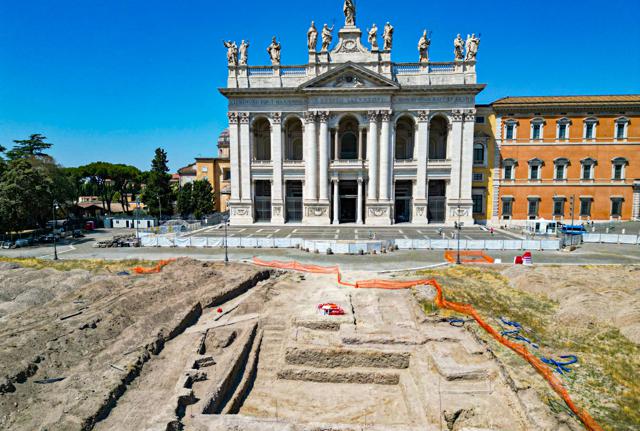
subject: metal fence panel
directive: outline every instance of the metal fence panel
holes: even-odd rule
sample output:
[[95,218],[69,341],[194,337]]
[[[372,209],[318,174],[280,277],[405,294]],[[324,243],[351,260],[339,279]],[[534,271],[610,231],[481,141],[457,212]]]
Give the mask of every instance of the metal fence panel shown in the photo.
[[416,249],[423,250],[427,249],[431,249],[432,245],[430,240],[413,240],[413,248]]
[[[350,244],[348,243],[338,243],[336,242],[331,244],[331,248],[333,253],[340,254],[348,254],[350,253]],[[351,244],[351,245],[355,245],[357,246],[359,244]]]
[[240,247],[241,245],[241,238],[234,237],[231,237],[227,238],[227,246],[230,247]]
[[[221,238],[207,237],[209,238],[206,238],[208,248],[209,247],[224,247],[224,240],[225,239]],[[230,244],[228,241],[228,246],[230,246]]]
[[406,250],[407,249],[411,249],[415,248],[413,245],[413,241],[409,239],[396,239],[395,241],[395,245],[400,249]]
[[601,234],[601,236],[600,241],[604,243],[618,243],[619,241],[619,235],[615,234]]
[[619,238],[619,242],[622,244],[636,244],[638,241],[638,236],[634,235],[620,235]]
[[504,247],[504,241],[502,240],[486,240],[485,243],[485,248],[488,250],[502,250]]
[[[447,248],[450,249],[457,249],[458,247],[458,240],[450,239],[449,241],[448,239],[448,244]],[[461,250],[466,250],[468,241],[466,240],[460,240],[459,242],[459,246]]]
[[467,250],[484,250],[486,247],[485,241],[483,240],[467,240],[466,247]]
[[292,246],[291,240],[288,238],[276,238],[274,241],[274,246],[278,248],[291,248]]
[[157,247],[158,245],[158,238],[154,236],[143,236],[145,237],[141,237],[141,246],[144,247]]
[[519,240],[504,240],[503,243],[504,250],[521,250],[523,241]]
[[191,245],[191,238],[189,237],[185,238],[176,238],[174,241],[176,246],[182,248],[190,247]]
[[540,245],[540,249],[543,250],[559,250],[560,248],[560,241],[558,240],[543,240]]
[[256,238],[242,238],[240,239],[241,245],[242,247],[249,248],[256,248],[258,244],[258,242]]
[[158,238],[158,246],[161,247],[172,247],[175,245],[174,242],[174,238],[172,237],[161,236],[159,237]]
[[275,247],[275,243],[273,239],[271,238],[258,238],[257,241],[257,246],[261,248],[273,248]]
[[449,240],[444,239],[446,240],[430,240],[431,249],[438,250],[442,250],[447,249],[449,244]]
[[522,241],[522,248],[528,250],[540,250],[541,245],[541,241],[535,240],[524,240],[526,241]]
[[586,243],[596,243],[600,242],[601,238],[601,234],[598,234],[593,233],[589,234],[584,234],[583,237],[583,241]]

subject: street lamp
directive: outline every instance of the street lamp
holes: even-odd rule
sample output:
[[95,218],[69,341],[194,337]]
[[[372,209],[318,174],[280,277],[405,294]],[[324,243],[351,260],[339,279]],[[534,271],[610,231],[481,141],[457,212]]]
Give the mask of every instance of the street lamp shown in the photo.
[[134,223],[136,227],[136,237],[138,241],[139,239],[139,217],[140,203],[139,199],[137,200],[136,201],[136,210],[134,214]]
[[159,211],[159,219],[158,224],[160,227],[162,215],[161,199],[160,195],[158,195]]
[[460,203],[458,203],[457,210],[458,221],[455,223],[455,227],[457,230],[457,258],[456,263],[457,265],[461,265],[460,247],[460,238],[461,234],[462,226],[460,219],[461,215],[460,214]]
[[225,258],[225,264],[229,263],[228,254],[228,247],[227,234],[228,216],[224,216],[223,218],[224,228],[224,238]]
[[52,230],[53,239],[54,255],[54,260],[58,260],[57,248],[56,233],[57,224],[56,211],[58,209],[58,205],[56,201],[54,200],[53,199],[52,208],[53,221]]

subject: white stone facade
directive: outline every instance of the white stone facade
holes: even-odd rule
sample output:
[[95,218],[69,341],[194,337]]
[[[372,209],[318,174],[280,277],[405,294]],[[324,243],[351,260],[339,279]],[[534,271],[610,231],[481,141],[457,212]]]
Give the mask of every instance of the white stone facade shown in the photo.
[[392,63],[391,51],[369,50],[362,45],[360,28],[345,25],[333,50],[321,52],[309,51],[309,64],[298,66],[251,66],[230,64],[227,87],[220,90],[228,99],[232,181],[230,208],[232,225],[245,225],[257,223],[323,225],[348,223],[378,226],[409,222],[415,224],[464,222],[472,225],[472,177],[475,110],[475,96],[485,87],[476,83],[475,61],[458,61],[447,63]]

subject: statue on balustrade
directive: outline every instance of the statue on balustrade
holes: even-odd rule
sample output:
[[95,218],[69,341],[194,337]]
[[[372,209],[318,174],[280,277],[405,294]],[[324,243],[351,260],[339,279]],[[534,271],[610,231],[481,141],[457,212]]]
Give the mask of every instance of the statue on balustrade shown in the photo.
[[372,27],[368,32],[368,40],[371,45],[372,50],[377,51],[378,49],[377,33],[378,31],[377,25],[374,23]]
[[328,49],[333,39],[333,37],[332,33],[334,29],[335,25],[329,28],[327,24],[324,24],[324,26],[322,32],[322,47],[321,51],[324,52],[328,51]]
[[267,49],[267,51],[271,59],[272,65],[278,65],[280,64],[281,52],[281,46],[277,41],[275,35],[272,39],[272,42]]
[[248,40],[246,43],[243,39],[242,41],[239,50],[240,55],[239,64],[244,66],[248,64],[248,50],[250,45]]
[[419,60],[421,62],[429,62],[429,49],[431,41],[428,37],[427,29],[425,29],[422,36],[419,41],[418,45],[419,55],[420,55]]
[[465,43],[460,34],[458,34],[456,39],[454,41],[454,51],[455,59],[456,61],[460,61],[464,60],[464,53]]
[[231,66],[237,66],[238,62],[238,48],[235,41],[224,41],[223,39],[223,43],[227,50],[227,55],[228,65]]
[[355,26],[356,22],[356,9],[355,0],[345,0],[343,9],[345,16],[345,26]]
[[311,51],[315,52],[317,47],[317,42],[318,32],[315,26],[315,22],[313,20],[307,34],[308,38],[308,47],[309,51]]
[[388,22],[387,22],[384,28],[383,36],[384,44],[384,50],[389,52],[392,48],[393,39],[394,27]]
[[475,36],[475,34],[471,34],[473,35],[467,37],[466,44],[466,61],[474,61],[476,58],[480,42],[480,39]]

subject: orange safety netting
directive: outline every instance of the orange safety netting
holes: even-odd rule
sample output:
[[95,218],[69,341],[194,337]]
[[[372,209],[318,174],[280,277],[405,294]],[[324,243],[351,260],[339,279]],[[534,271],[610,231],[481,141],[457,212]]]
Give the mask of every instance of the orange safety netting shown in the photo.
[[161,271],[163,267],[176,260],[174,259],[170,259],[168,260],[162,260],[155,266],[151,268],[145,268],[140,266],[132,268],[132,272],[133,271],[138,274],[149,274],[162,272]]
[[586,410],[577,407],[560,379],[554,375],[553,370],[545,364],[525,347],[504,337],[484,320],[472,305],[448,301],[444,298],[443,289],[434,279],[423,279],[407,281],[379,280],[367,280],[351,283],[343,282],[339,266],[325,267],[314,265],[306,265],[295,262],[264,261],[254,257],[253,261],[256,265],[273,268],[292,270],[311,273],[330,274],[336,274],[338,285],[360,288],[393,289],[391,290],[406,289],[421,285],[429,285],[434,287],[437,291],[435,302],[439,308],[448,309],[471,317],[490,335],[497,341],[510,349],[527,361],[549,384],[554,391],[561,397],[572,412],[576,414],[587,430],[592,431],[602,431],[602,429]]
[[[494,259],[487,255],[481,251],[459,251],[461,263],[478,263],[482,264],[489,263],[489,264],[494,263]],[[457,251],[446,251],[444,254],[445,259],[450,263],[457,263]]]

